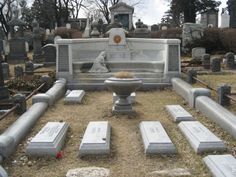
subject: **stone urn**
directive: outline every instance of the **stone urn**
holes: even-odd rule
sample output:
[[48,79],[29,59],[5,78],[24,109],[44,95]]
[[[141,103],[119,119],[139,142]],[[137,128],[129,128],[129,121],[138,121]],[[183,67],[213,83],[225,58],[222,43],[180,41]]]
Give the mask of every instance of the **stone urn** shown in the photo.
[[107,88],[112,91],[115,92],[118,97],[118,99],[115,103],[113,107],[112,112],[116,114],[130,114],[134,112],[132,108],[132,106],[131,102],[127,99],[131,94],[133,92],[142,86],[142,80],[138,78],[120,78],[113,77],[106,79],[104,83]]

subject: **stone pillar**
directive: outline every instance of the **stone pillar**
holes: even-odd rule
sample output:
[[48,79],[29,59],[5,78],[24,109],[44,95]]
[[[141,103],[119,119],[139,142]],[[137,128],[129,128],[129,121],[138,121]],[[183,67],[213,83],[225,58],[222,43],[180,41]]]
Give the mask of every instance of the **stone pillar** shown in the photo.
[[15,114],[21,115],[22,114],[25,112],[26,112],[27,106],[26,102],[26,98],[25,95],[21,94],[16,94],[13,98],[15,106],[17,103],[18,105],[18,106],[16,110],[15,109]]
[[33,62],[29,61],[25,63],[25,71],[27,75],[33,75],[34,73],[33,74],[34,70],[34,66]]
[[24,74],[23,67],[18,65],[17,64],[14,68],[14,71],[15,77],[22,77]]
[[226,98],[226,95],[231,93],[231,86],[224,84],[225,85],[220,85],[217,90],[218,98],[218,103],[222,105],[223,106],[229,106],[230,104],[230,100],[227,96]]
[[8,80],[9,78],[9,72],[10,74],[9,68],[9,64],[5,62],[2,63],[3,74],[4,80]]
[[210,54],[206,54],[202,55],[202,64],[204,69],[210,69]]
[[229,69],[234,69],[235,62],[234,59],[235,61],[234,54],[235,53],[229,52],[225,55],[226,63],[226,67]]
[[4,81],[3,72],[2,64],[0,64],[0,100],[4,99],[8,99],[9,98],[9,94],[8,89],[9,88],[5,87]]
[[196,71],[192,69],[193,70],[189,70],[187,74],[187,82],[191,84],[195,84],[196,83],[196,79],[195,80],[194,77],[196,78],[197,77],[197,71]]
[[217,57],[215,57],[211,59],[211,68],[212,72],[220,72],[221,70],[221,62],[219,58]]

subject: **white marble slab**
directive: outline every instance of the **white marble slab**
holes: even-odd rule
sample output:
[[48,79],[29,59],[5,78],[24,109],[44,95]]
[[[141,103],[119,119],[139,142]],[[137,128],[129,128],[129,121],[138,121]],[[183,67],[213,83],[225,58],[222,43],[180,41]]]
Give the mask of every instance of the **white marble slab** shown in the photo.
[[167,111],[168,111],[172,118],[173,118],[174,122],[187,121],[195,121],[195,118],[181,106],[179,105],[166,105],[165,107]]
[[83,90],[73,90],[70,92],[69,93],[65,98],[64,101],[65,104],[72,104],[81,103],[82,100],[85,94],[85,91]]
[[68,128],[69,127],[67,123],[63,122],[48,122],[39,132],[35,137],[31,140],[26,149],[26,153],[29,155],[49,155],[56,156],[56,155],[61,149],[64,144],[65,139]]
[[199,153],[213,151],[221,151],[225,150],[225,146],[222,140],[221,140],[216,136],[202,124],[200,122],[196,121],[188,121],[186,122],[182,122],[178,125],[181,131],[189,142],[195,152]]
[[93,154],[109,154],[110,152],[110,136],[111,128],[108,122],[109,121],[102,121],[98,122],[89,122],[89,123],[84,134],[82,141],[80,145],[79,152],[80,156],[84,155]]
[[209,155],[202,159],[207,166],[211,172],[213,177],[236,177],[236,160],[232,155],[228,154],[224,155]]
[[165,154],[174,153],[176,152],[174,144],[173,144],[163,127],[159,121],[142,121],[140,124],[140,129],[144,146],[145,153],[152,154],[157,153],[161,153]]
[[[134,104],[135,102],[136,93],[134,92],[132,92],[130,96],[127,98],[130,102],[130,103]],[[113,92],[113,103],[115,103],[118,99],[118,95],[117,97],[116,93]]]

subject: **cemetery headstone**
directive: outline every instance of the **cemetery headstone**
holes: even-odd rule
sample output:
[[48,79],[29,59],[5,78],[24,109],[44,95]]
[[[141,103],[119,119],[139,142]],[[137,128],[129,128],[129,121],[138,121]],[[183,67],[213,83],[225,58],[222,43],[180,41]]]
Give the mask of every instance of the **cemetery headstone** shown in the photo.
[[34,66],[33,62],[29,61],[25,63],[25,71],[27,75],[33,75],[34,70]]
[[203,159],[204,163],[206,164],[212,175],[212,176],[217,177],[235,177],[236,175],[236,159],[231,155],[229,154],[225,154],[227,155],[209,155],[204,158]]
[[226,67],[229,69],[234,69],[235,67],[235,62],[234,53],[230,52],[228,52],[228,54],[227,52],[225,56],[226,62]]
[[202,64],[204,69],[210,69],[210,54],[203,54],[202,57]]
[[230,104],[230,100],[226,95],[232,94],[231,93],[231,86],[225,84],[220,86],[219,86],[217,90],[218,98],[218,103],[223,106],[229,106]]
[[5,85],[4,82],[3,71],[2,64],[0,64],[0,100],[4,99],[8,99],[9,98],[9,94],[8,89]]
[[224,144],[222,140],[221,140],[217,137],[201,123],[197,121],[185,121],[187,122],[182,122],[178,125],[181,131],[184,135],[196,153],[200,153],[212,151],[222,151],[226,149]]
[[80,156],[92,154],[109,154],[110,152],[110,138],[111,128],[108,122],[106,121],[101,121],[99,122],[89,122],[89,123],[84,134],[81,144],[80,143],[79,154]]
[[58,35],[54,37],[54,45],[58,39],[62,39],[61,36]]
[[24,71],[22,66],[18,65],[17,65],[13,67],[15,68],[14,69],[15,77],[20,77],[24,75]]
[[56,46],[53,44],[48,44],[44,46],[43,49],[45,59],[45,63],[43,64],[48,65],[55,65],[56,61]]
[[94,21],[92,24],[92,31],[90,35],[92,38],[99,38],[100,34],[98,30],[98,25],[99,25],[97,21]]
[[165,107],[167,111],[168,111],[172,118],[173,118],[174,122],[187,121],[195,121],[195,118],[181,106],[179,105],[166,105]]
[[66,104],[74,104],[81,103],[83,98],[85,94],[85,91],[83,90],[73,90],[65,97],[64,102]]
[[9,68],[9,64],[5,62],[2,63],[3,74],[4,80],[5,80],[9,79],[9,75],[10,71]]
[[192,51],[192,59],[197,60],[201,60],[202,58],[202,54],[203,56],[206,52],[206,49],[202,47],[195,47],[197,48],[193,48]]
[[236,1],[234,0],[228,0],[227,5],[228,3],[228,9],[230,17],[230,23],[229,27],[232,28],[236,28]]
[[20,115],[26,112],[27,108],[26,100],[26,96],[22,94],[15,94],[13,98],[15,106],[17,104],[18,106],[15,110],[15,114]]
[[34,19],[33,23],[32,21],[33,33],[33,60],[36,62],[42,62],[43,57],[42,56],[42,51],[41,47],[42,49],[40,30],[38,22]]
[[159,30],[159,26],[156,24],[155,24],[151,26],[151,31],[154,32],[158,31]]
[[223,7],[221,17],[221,23],[220,28],[228,28],[229,26],[230,19],[230,15],[228,14],[227,13],[225,9]]
[[140,129],[144,146],[145,153],[150,154],[160,153],[161,154],[171,154],[176,152],[174,144],[172,142],[164,129],[159,121],[142,121],[140,124]]
[[201,24],[205,27],[209,27],[210,24],[212,27],[216,27],[217,29],[218,25],[218,11],[220,10],[216,9],[218,10],[214,10],[210,9],[212,10],[208,10],[202,13],[201,14]]
[[194,43],[192,42],[197,39],[201,39],[203,37],[204,27],[200,24],[190,23],[186,23],[183,25],[182,38],[182,46],[184,51],[188,51],[189,50],[188,46],[189,46]]
[[211,59],[211,65],[210,63],[211,67],[212,72],[220,72],[221,70],[221,63],[220,58],[216,57],[215,57]]
[[[23,35],[23,28],[25,25],[26,24],[17,17],[19,16],[15,16],[8,24],[10,26],[10,30],[11,38],[9,41],[10,52],[8,56],[8,63],[24,63],[27,58],[27,56],[25,44],[25,39]],[[19,34],[17,35],[16,36],[16,32]],[[17,28],[17,32],[16,30],[16,26]]]
[[135,23],[136,27],[135,31],[134,32],[135,37],[140,38],[150,38],[150,31],[147,26],[148,25],[143,24],[143,23],[139,18],[138,22]]
[[197,76],[197,71],[193,69],[192,69],[188,71],[187,74],[187,79],[186,77],[187,82],[191,84],[195,84],[196,83],[196,79],[195,79]]
[[55,157],[56,156],[58,152],[60,152],[64,144],[66,138],[66,134],[69,126],[67,123],[63,122],[48,122],[37,134],[30,142],[26,148],[26,153],[27,155],[36,156],[41,156],[50,155]]
[[66,26],[67,29],[71,29],[71,24],[69,23],[67,23]]

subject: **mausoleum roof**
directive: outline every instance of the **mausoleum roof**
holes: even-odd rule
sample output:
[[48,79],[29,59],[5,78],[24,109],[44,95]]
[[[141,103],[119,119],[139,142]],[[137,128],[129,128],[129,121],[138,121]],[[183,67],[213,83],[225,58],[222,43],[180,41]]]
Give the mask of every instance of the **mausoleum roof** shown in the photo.
[[120,7],[125,7],[123,8],[129,9],[133,12],[132,13],[134,12],[134,7],[130,6],[123,2],[120,2],[116,4],[109,8],[110,10],[111,11]]

